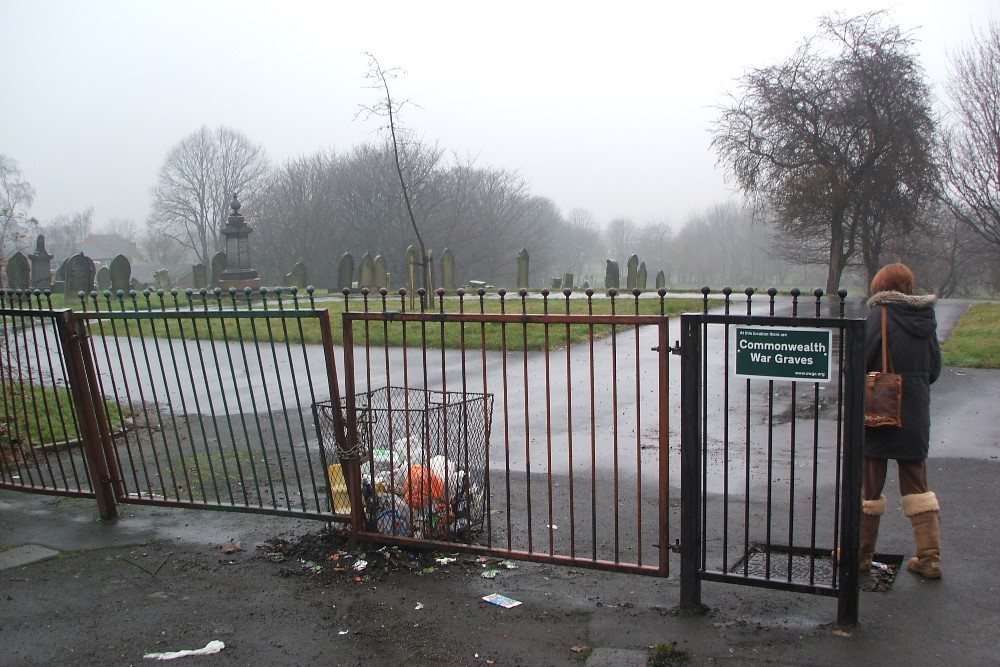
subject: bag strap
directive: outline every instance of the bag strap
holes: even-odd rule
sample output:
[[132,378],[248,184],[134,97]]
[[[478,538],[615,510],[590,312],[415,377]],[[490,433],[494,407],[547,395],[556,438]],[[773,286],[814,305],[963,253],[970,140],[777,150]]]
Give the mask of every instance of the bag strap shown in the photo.
[[894,370],[890,353],[889,353],[887,337],[887,310],[885,306],[881,306],[882,314],[882,372],[894,373]]

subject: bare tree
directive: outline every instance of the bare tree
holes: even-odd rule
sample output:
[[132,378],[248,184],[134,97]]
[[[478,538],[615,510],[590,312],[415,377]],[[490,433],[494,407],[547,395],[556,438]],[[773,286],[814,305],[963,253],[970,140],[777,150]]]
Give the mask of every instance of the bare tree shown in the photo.
[[369,69],[365,76],[370,82],[370,87],[379,91],[380,101],[372,105],[361,105],[360,115],[366,117],[378,117],[386,120],[394,160],[395,170],[404,202],[407,215],[420,249],[422,280],[423,285],[428,286],[428,258],[427,247],[418,226],[411,195],[411,183],[407,178],[408,167],[407,135],[401,128],[399,116],[401,109],[413,102],[409,100],[397,100],[393,98],[389,82],[399,76],[403,71],[399,68],[384,69],[373,54],[367,53],[369,60]]
[[931,114],[929,90],[913,50],[913,39],[896,25],[886,24],[884,12],[870,12],[850,19],[823,17],[817,35],[807,41],[783,64],[752,70],[741,78],[742,95],[723,108],[713,128],[713,147],[754,208],[795,239],[824,245],[827,267],[826,291],[837,291],[844,269],[863,246],[866,268],[877,267],[882,246],[888,237],[910,231],[921,207],[926,205],[936,180],[936,166],[933,161],[935,128]]
[[26,239],[30,232],[38,223],[36,219],[28,216],[27,212],[34,198],[35,192],[31,185],[25,180],[15,161],[4,154],[0,154],[0,288],[3,288],[3,277],[7,259],[16,252],[25,247]]
[[115,234],[128,241],[136,243],[139,239],[139,227],[133,219],[125,217],[111,218],[104,227],[105,233]]
[[348,241],[344,236],[345,223],[337,208],[338,165],[340,161],[332,150],[290,160],[276,170],[258,199],[256,222],[258,271],[279,284],[296,261],[302,261],[310,268],[310,281],[317,285],[336,286],[336,263],[331,260],[338,247],[342,249]]
[[190,250],[171,238],[147,228],[142,234],[138,245],[143,259],[148,263],[157,267],[165,267],[180,263],[188,254]]
[[184,138],[169,151],[163,163],[153,195],[152,209],[147,224],[151,229],[172,239],[195,252],[199,261],[208,265],[214,252],[222,249],[221,231],[229,214],[229,204],[234,194],[239,193],[245,210],[253,207],[255,196],[267,177],[269,165],[264,149],[253,143],[239,131],[224,126],[212,131],[205,126]]
[[46,237],[47,248],[57,260],[61,261],[73,254],[93,230],[93,207],[89,207],[83,210],[70,214],[62,214],[53,218],[43,226],[42,230]]
[[1000,250],[1000,26],[995,18],[987,30],[976,36],[971,44],[957,52],[951,59],[951,76],[946,87],[950,100],[950,126],[946,134],[945,151],[945,196],[954,214],[985,240]]
[[622,264],[635,250],[637,227],[633,220],[629,218],[615,218],[609,222],[605,231],[607,242],[608,251],[612,259]]

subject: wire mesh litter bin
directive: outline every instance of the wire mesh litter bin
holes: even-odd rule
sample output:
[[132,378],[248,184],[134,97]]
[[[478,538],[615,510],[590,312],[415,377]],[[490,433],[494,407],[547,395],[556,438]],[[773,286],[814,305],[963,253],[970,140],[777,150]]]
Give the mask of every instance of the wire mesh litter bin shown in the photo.
[[[486,514],[488,447],[493,405],[493,394],[384,387],[354,396],[358,433],[358,455],[361,460],[362,490],[370,529],[387,534],[444,539],[460,539],[483,528]],[[343,453],[336,451],[329,403],[318,410],[322,443],[330,460],[341,460]]]

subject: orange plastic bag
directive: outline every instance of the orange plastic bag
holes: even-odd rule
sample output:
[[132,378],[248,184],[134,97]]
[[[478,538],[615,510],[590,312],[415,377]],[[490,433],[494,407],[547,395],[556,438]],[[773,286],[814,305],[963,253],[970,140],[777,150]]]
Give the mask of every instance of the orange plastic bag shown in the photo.
[[403,497],[408,506],[412,508],[424,508],[430,505],[433,501],[441,499],[444,494],[444,482],[427,467],[419,465],[414,465],[409,468],[403,487]]

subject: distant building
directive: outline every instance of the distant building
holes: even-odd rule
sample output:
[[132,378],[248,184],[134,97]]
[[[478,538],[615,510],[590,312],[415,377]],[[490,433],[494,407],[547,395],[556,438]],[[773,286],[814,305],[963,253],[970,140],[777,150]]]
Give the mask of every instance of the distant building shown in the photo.
[[133,264],[140,254],[136,244],[116,234],[97,234],[91,233],[80,243],[74,247],[73,254],[82,253],[93,260],[98,268],[109,266],[115,257],[122,254]]

